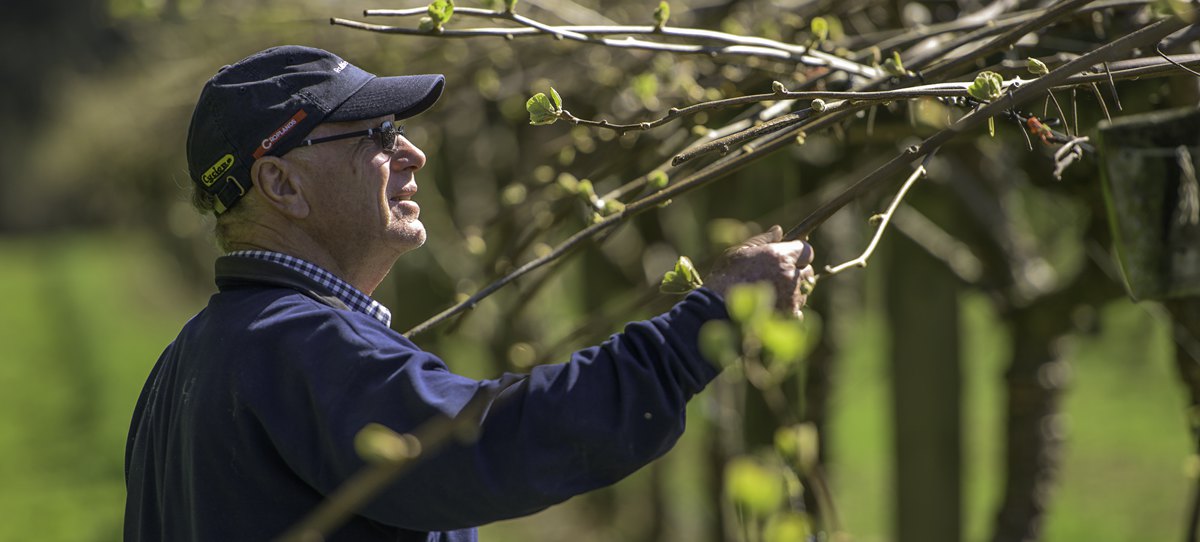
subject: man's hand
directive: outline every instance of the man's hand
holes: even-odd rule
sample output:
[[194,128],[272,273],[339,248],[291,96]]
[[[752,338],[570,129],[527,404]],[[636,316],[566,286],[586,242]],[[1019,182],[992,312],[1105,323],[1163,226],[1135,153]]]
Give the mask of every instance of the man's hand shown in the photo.
[[813,247],[802,241],[782,242],[783,230],[777,225],[771,227],[768,231],[753,237],[738,245],[727,250],[722,258],[714,266],[704,285],[724,298],[732,285],[743,283],[766,282],[775,288],[777,308],[800,317],[814,273],[810,265],[813,259]]

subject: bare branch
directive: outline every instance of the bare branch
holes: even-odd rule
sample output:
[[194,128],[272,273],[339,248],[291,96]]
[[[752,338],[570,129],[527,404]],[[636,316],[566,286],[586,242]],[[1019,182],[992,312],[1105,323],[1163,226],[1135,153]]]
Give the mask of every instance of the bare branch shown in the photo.
[[879,219],[879,223],[872,239],[865,250],[859,257],[836,266],[826,266],[825,272],[826,276],[832,276],[853,267],[862,268],[866,267],[868,260],[874,251],[896,210],[902,202],[908,191],[919,178],[926,176],[926,166],[934,154],[930,153],[922,163],[911,174],[899,190],[886,211],[880,215],[876,215]]
[[[1110,61],[1133,49],[1156,43],[1164,37],[1187,26],[1186,22],[1177,15],[1151,24],[1085,54],[1020,87],[959,120],[949,127],[938,132],[926,139],[921,145],[910,148],[883,165],[832,200],[823,205],[786,233],[785,239],[805,238],[817,227],[843,206],[889,178],[916,158],[926,155],[946,142],[1005,110],[1036,97],[1067,80],[1071,76],[1106,61]],[[1083,0],[1067,0],[1078,2]]]
[[[545,35],[619,48],[630,48],[680,53],[740,55],[791,61],[814,67],[824,67],[867,78],[879,76],[878,70],[834,55],[802,46],[754,36],[743,36],[704,29],[631,25],[627,26],[551,26],[515,13],[474,8],[456,8],[455,15],[513,21],[524,28],[476,28],[456,30],[444,29],[429,31],[391,26],[376,25],[338,18],[331,19],[331,24],[375,32],[432,37],[458,38],[487,36],[509,38]],[[673,38],[682,38],[728,44],[723,46],[672,44],[634,39],[632,35],[663,36]],[[426,13],[425,7],[397,10],[368,10],[363,13],[367,16],[420,16]],[[592,36],[628,36],[623,39]]]

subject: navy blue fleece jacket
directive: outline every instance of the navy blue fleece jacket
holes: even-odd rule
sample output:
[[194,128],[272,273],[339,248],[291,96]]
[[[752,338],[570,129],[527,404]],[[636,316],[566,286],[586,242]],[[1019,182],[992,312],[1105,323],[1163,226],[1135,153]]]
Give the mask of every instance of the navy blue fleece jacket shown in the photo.
[[631,325],[599,346],[575,352],[567,363],[534,368],[530,374],[478,381],[450,373],[444,362],[368,315],[347,310],[317,283],[275,263],[220,260],[217,266],[219,291],[164,352],[151,373],[135,409],[126,454],[127,504],[124,529],[126,541],[265,541],[279,536],[364,464],[353,448],[354,435],[368,423],[381,423],[401,433],[412,431],[437,415],[454,416],[481,393],[491,401],[473,442],[450,444],[425,458],[327,540],[379,541],[475,541],[477,525],[529,514],[589,490],[614,483],[666,452],[684,431],[686,402],[718,373],[698,352],[697,334],[704,321],[728,317],[721,299],[705,289],[693,292],[666,314]]

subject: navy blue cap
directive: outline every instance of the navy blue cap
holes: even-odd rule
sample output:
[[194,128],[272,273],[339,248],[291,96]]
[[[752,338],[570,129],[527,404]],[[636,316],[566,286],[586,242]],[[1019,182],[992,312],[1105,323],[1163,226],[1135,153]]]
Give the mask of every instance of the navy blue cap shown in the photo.
[[217,215],[233,206],[251,187],[250,165],[263,156],[281,156],[301,142],[321,122],[362,120],[393,114],[399,119],[411,117],[431,107],[441,95],[444,84],[443,75],[422,75],[378,77],[359,68],[324,50],[299,46],[283,46],[265,50],[223,68],[205,84],[194,111],[188,133],[187,152],[190,175],[199,188],[213,195]]

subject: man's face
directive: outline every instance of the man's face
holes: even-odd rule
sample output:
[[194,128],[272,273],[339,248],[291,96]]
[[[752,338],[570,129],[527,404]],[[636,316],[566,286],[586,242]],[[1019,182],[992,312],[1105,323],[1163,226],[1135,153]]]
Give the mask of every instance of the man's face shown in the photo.
[[[397,256],[422,245],[426,239],[426,231],[419,219],[420,208],[412,199],[418,188],[413,174],[425,164],[426,158],[423,152],[406,139],[400,136],[399,147],[392,155],[385,154],[376,139],[364,136],[293,149],[287,156],[299,160],[304,177],[304,188],[312,212],[305,221],[305,230],[331,252],[343,252],[350,256],[374,254],[381,250],[393,250]],[[317,138],[380,127],[382,121],[392,119],[388,116],[362,121],[321,124],[310,133],[309,138]]]

